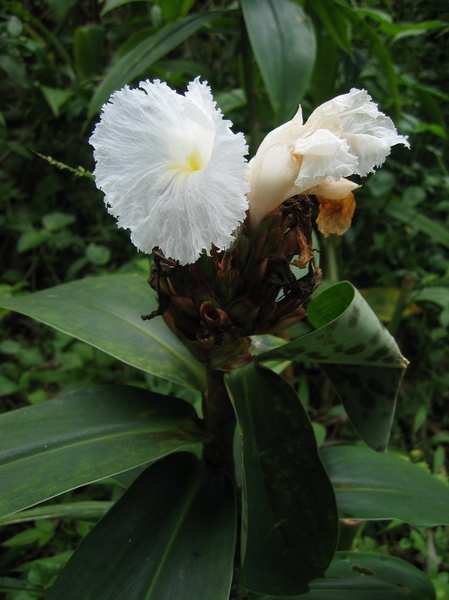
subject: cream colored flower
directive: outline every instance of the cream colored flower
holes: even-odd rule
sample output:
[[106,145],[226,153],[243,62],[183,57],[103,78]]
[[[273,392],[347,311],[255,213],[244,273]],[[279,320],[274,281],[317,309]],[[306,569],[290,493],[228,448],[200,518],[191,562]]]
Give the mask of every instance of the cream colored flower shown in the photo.
[[291,196],[302,193],[316,193],[317,186],[326,182],[321,191],[334,193],[341,184],[341,179],[353,174],[365,176],[383,163],[390,152],[392,146],[400,143],[409,146],[406,137],[398,135],[392,120],[380,111],[365,90],[352,89],[349,93],[339,96],[317,108],[303,125],[301,106],[293,119],[269,133],[263,141],[255,156],[250,162],[249,180],[251,189],[248,195],[250,208],[250,219],[252,226],[256,226],[265,215]]
[[244,219],[248,204],[246,193],[249,187],[246,180],[247,168],[245,156],[247,149],[243,133],[233,134],[230,121],[224,120],[220,110],[216,106],[208,86],[198,78],[191,82],[185,95],[179,95],[165,83],[145,81],[139,84],[139,89],[131,89],[127,86],[113,94],[104,106],[100,121],[90,139],[94,148],[96,185],[105,193],[105,203],[110,213],[116,217],[118,226],[131,229],[131,239],[137,248],[149,254],[158,246],[167,257],[177,260],[183,265],[195,262],[203,250],[209,252],[213,244],[219,249],[227,249],[234,239],[233,232]]

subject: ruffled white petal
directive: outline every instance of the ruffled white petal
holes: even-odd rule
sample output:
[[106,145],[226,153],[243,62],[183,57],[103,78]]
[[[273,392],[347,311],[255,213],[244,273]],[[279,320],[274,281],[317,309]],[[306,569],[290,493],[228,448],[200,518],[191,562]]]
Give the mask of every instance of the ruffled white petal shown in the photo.
[[246,194],[248,187],[246,180],[247,164],[244,157],[247,151],[243,134],[233,134],[230,128],[231,122],[223,120],[221,112],[215,106],[209,87],[197,79],[189,84],[187,93],[182,97],[164,83],[144,81],[138,89],[124,88],[112,95],[90,140],[94,147],[96,185],[105,192],[105,202],[110,213],[118,219],[118,226],[130,229],[132,242],[143,252],[151,253],[154,247],[159,247],[165,255],[184,264],[194,263],[203,250],[210,251],[212,244],[221,249],[227,249],[233,240],[233,232],[244,218],[248,205]]
[[340,180],[327,179],[315,186],[306,190],[307,194],[319,196],[331,200],[335,200],[347,197],[352,192],[361,186],[345,178],[338,179]]
[[[366,91],[352,88],[349,93],[337,97],[325,103],[316,109],[310,116],[305,125],[305,135],[319,128],[326,128],[332,131],[339,137],[347,141],[350,153],[357,158],[357,168],[351,173],[364,176],[374,171],[375,167],[381,166],[390,152],[392,145],[401,144],[410,147],[405,136],[398,135],[392,120],[378,110],[377,106]],[[328,173],[332,177],[337,178],[334,174]]]
[[295,145],[293,154],[297,157],[302,156],[302,161],[298,176],[295,181],[299,193],[321,182],[331,174],[332,178],[337,179],[352,174],[357,166],[357,158],[349,152],[349,146],[345,139],[340,138],[330,131],[326,129],[318,129],[309,136],[300,138]]
[[251,189],[248,195],[250,206],[250,218],[253,226],[257,225],[265,214],[273,210],[282,202],[292,195],[306,192],[326,180],[337,180],[353,174],[364,176],[383,164],[393,145],[402,144],[409,147],[407,138],[398,134],[391,119],[379,111],[365,90],[352,89],[349,93],[339,96],[317,108],[303,125],[300,109],[293,119],[268,134],[250,163],[249,181]]

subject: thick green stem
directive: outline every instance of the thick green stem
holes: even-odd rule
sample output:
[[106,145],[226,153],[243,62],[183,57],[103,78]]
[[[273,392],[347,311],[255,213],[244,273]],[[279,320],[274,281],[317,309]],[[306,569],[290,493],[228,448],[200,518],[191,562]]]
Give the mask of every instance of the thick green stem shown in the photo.
[[360,520],[346,519],[342,519],[339,523],[339,536],[338,541],[337,550],[342,551],[350,551],[352,548],[354,540],[357,534],[360,530],[364,522]]
[[339,281],[339,270],[337,256],[337,246],[339,243],[339,239],[335,234],[323,239],[324,255],[324,261],[323,272],[326,279],[336,283]]
[[222,469],[228,473],[234,481],[235,477],[234,458],[233,447],[234,449],[234,437],[236,422],[235,413],[226,388],[224,382],[224,372],[216,370],[207,370],[207,388],[203,395],[203,415],[205,424],[207,429],[213,436],[212,441],[204,445],[203,458],[210,465]]

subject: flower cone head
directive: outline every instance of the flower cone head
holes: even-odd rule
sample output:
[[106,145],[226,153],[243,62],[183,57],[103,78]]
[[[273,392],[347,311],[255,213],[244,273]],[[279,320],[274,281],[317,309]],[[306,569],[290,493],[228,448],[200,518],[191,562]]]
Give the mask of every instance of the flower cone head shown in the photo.
[[[161,314],[167,324],[186,345],[197,358],[212,368],[231,369],[251,359],[250,335],[275,332],[292,325],[306,315],[303,305],[320,282],[320,270],[314,266],[312,248],[311,203],[305,195],[288,200],[265,218],[255,230],[250,230],[247,221],[241,228],[235,244],[226,251],[213,250],[210,256],[203,254],[195,264],[183,266],[156,253],[149,284],[158,292],[159,310],[149,318]],[[302,268],[309,266],[308,273],[297,281],[291,270],[292,263]]]

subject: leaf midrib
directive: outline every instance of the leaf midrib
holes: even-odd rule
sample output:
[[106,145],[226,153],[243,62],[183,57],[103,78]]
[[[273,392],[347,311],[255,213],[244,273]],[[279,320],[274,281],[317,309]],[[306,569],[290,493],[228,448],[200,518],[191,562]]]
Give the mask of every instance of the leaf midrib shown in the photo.
[[[53,453],[59,452],[80,446],[84,444],[91,445],[104,442],[108,440],[117,440],[128,437],[139,437],[143,436],[150,437],[154,436],[148,436],[148,432],[154,433],[154,430],[142,429],[128,430],[117,433],[95,437],[91,436],[83,439],[71,438],[66,442],[62,441],[49,447],[44,448],[39,452],[28,453],[25,457],[23,454],[15,456],[12,460],[8,460],[0,462],[0,470],[16,463],[19,464],[28,460],[33,460],[43,455],[48,456]],[[158,432],[157,437],[164,435],[164,439],[175,439],[180,441],[184,441],[184,445],[188,445],[189,441],[184,437],[179,435],[175,435],[177,431],[184,434],[184,430],[177,429],[175,430],[167,430],[163,432]],[[43,447],[41,442],[40,447]]]

